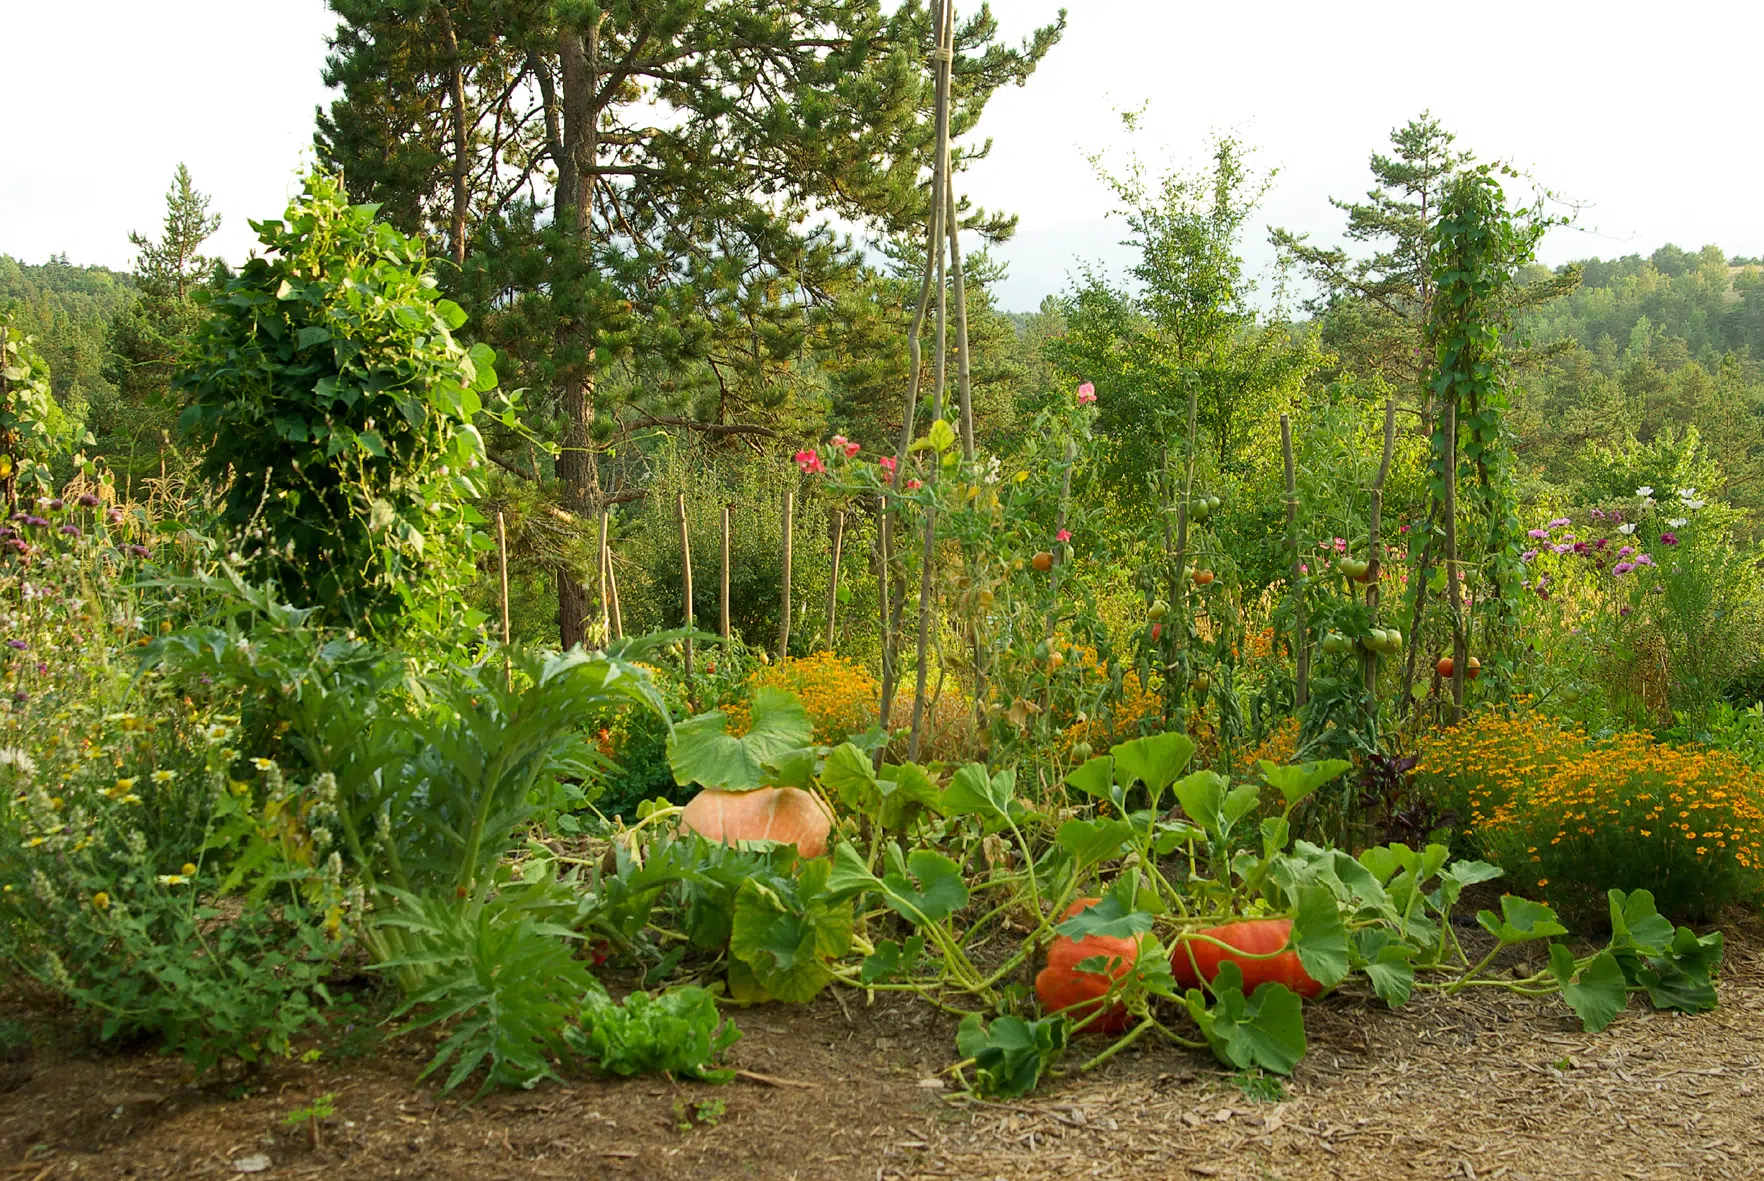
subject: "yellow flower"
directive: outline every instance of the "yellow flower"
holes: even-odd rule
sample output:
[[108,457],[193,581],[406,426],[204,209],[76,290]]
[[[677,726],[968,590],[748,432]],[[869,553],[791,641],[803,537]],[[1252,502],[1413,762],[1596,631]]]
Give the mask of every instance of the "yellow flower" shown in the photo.
[[116,791],[123,792],[131,791],[137,783],[138,777],[117,778],[115,786]]
[[168,769],[155,770],[152,774],[152,779],[157,784],[166,784],[172,782],[176,777],[176,772]]
[[181,868],[180,872],[186,877],[193,877],[197,872],[197,866],[193,863],[186,862]]
[[107,892],[99,891],[93,895],[92,900],[94,907],[100,910],[106,910],[110,905],[110,897]]
[[48,838],[41,836],[37,836],[31,838],[25,842],[25,847],[30,848],[36,848],[46,843]]
[[188,880],[186,876],[181,874],[166,874],[164,875],[158,875],[157,880],[160,885],[174,886],[183,884]]
[[251,759],[252,764],[260,771],[267,772],[274,768],[276,765],[274,761],[270,759],[261,757],[255,757]]

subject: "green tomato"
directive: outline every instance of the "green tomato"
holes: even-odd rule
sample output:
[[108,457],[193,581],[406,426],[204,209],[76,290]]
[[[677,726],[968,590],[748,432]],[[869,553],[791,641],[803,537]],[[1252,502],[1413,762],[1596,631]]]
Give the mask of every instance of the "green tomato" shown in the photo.
[[1168,603],[1161,599],[1157,599],[1147,608],[1147,618],[1154,622],[1164,619],[1169,609]]
[[1220,509],[1222,502],[1217,496],[1210,495],[1205,498],[1210,512],[1216,512]]
[[1205,521],[1210,514],[1210,509],[1205,499],[1198,498],[1190,503],[1189,512],[1189,518],[1197,523]]
[[1091,758],[1093,754],[1093,747],[1088,741],[1081,741],[1074,744],[1070,750],[1076,762],[1081,763]]

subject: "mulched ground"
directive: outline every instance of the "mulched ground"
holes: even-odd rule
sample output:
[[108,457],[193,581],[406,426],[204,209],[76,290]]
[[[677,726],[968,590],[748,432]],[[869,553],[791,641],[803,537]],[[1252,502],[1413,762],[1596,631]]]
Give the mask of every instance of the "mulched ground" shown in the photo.
[[[260,1092],[235,1100],[182,1080],[180,1064],[157,1056],[31,1046],[0,1060],[0,1179],[275,1177],[496,1179],[915,1178],[1219,1178],[1224,1179],[1451,1178],[1475,1180],[1764,1177],[1764,925],[1731,923],[1719,1011],[1692,1019],[1651,1013],[1634,1005],[1605,1033],[1584,1035],[1565,1009],[1485,988],[1447,1000],[1423,996],[1395,1014],[1359,995],[1337,995],[1307,1009],[1311,1051],[1277,1100],[1253,1097],[1205,1057],[1160,1045],[1126,1053],[1091,1075],[1047,1087],[1022,1103],[977,1105],[951,1095],[935,1081],[953,1057],[952,1023],[922,1004],[843,993],[804,1007],[771,1006],[737,1015],[745,1035],[733,1056],[748,1075],[730,1086],[588,1079],[468,1103],[437,1098],[416,1080],[424,1047],[391,1042],[314,1064],[281,1063],[259,1077]],[[336,1100],[317,1147],[282,1117],[328,1092]]]

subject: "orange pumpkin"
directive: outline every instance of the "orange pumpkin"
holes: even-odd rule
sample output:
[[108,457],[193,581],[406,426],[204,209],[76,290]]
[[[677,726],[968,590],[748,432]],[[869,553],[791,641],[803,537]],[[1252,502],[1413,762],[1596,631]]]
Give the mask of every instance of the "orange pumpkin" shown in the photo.
[[681,819],[682,826],[708,839],[726,844],[755,840],[768,840],[794,844],[803,857],[818,857],[826,852],[832,818],[825,805],[816,796],[794,787],[777,787],[738,792],[704,789],[685,805]]
[[1196,932],[1259,958],[1240,956],[1215,943],[1185,937],[1178,940],[1171,956],[1172,974],[1183,987],[1197,987],[1202,979],[1211,982],[1223,962],[1235,963],[1242,973],[1244,993],[1251,993],[1262,983],[1277,981],[1302,997],[1314,998],[1324,987],[1306,973],[1296,951],[1286,949],[1291,937],[1291,919],[1265,919],[1234,922]]
[[[1137,938],[1092,936],[1076,940],[1063,936],[1057,937],[1048,949],[1047,965],[1038,973],[1035,982],[1037,995],[1044,1011],[1051,1013],[1064,1010],[1073,1021],[1081,1021],[1095,1010],[1097,999],[1106,994],[1112,981],[1125,976],[1137,959],[1139,944]],[[1085,1032],[1119,1034],[1128,1028],[1129,1015],[1124,1005],[1116,1004],[1085,1028]],[[1101,956],[1112,960],[1106,972],[1080,970],[1077,965],[1087,959]],[[1065,912],[1062,921],[1099,901],[1096,897],[1075,901]]]

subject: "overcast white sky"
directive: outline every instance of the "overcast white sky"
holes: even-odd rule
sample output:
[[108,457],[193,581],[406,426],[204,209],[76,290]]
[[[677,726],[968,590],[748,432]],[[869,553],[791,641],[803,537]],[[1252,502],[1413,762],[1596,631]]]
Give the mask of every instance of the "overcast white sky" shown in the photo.
[[[1711,241],[1732,254],[1764,254],[1755,55],[1764,29],[1764,5],[1690,0],[1666,7],[1609,0],[1539,0],[1521,5],[1350,0],[1209,4],[1154,0],[1069,0],[1070,28],[1026,89],[1000,92],[980,128],[995,139],[994,153],[965,180],[975,201],[1021,213],[1021,232],[1001,253],[1012,269],[1000,303],[1023,310],[1066,285],[1077,257],[1122,263],[1120,222],[1105,218],[1109,198],[1084,161],[1088,151],[1123,142],[1116,110],[1150,103],[1138,144],[1149,157],[1194,164],[1212,132],[1231,132],[1255,147],[1259,165],[1280,170],[1263,220],[1331,240],[1342,220],[1326,198],[1359,196],[1367,186],[1366,158],[1394,126],[1429,108],[1482,158],[1506,158],[1586,207],[1577,230],[1557,232],[1545,246],[1545,261],[1651,251],[1668,240],[1691,250]],[[246,218],[279,214],[310,142],[314,106],[327,100],[319,75],[331,19],[321,0],[95,0],[80,4],[7,2],[7,64],[0,77],[8,167],[0,171],[0,251],[33,263],[63,251],[75,262],[130,266],[129,230],[156,231],[171,171],[183,160],[226,221],[212,248],[236,262],[252,244]],[[992,0],[1006,34],[1017,37],[1054,14],[1058,0]],[[1265,229],[1256,227],[1245,247],[1253,263],[1266,262]]]

